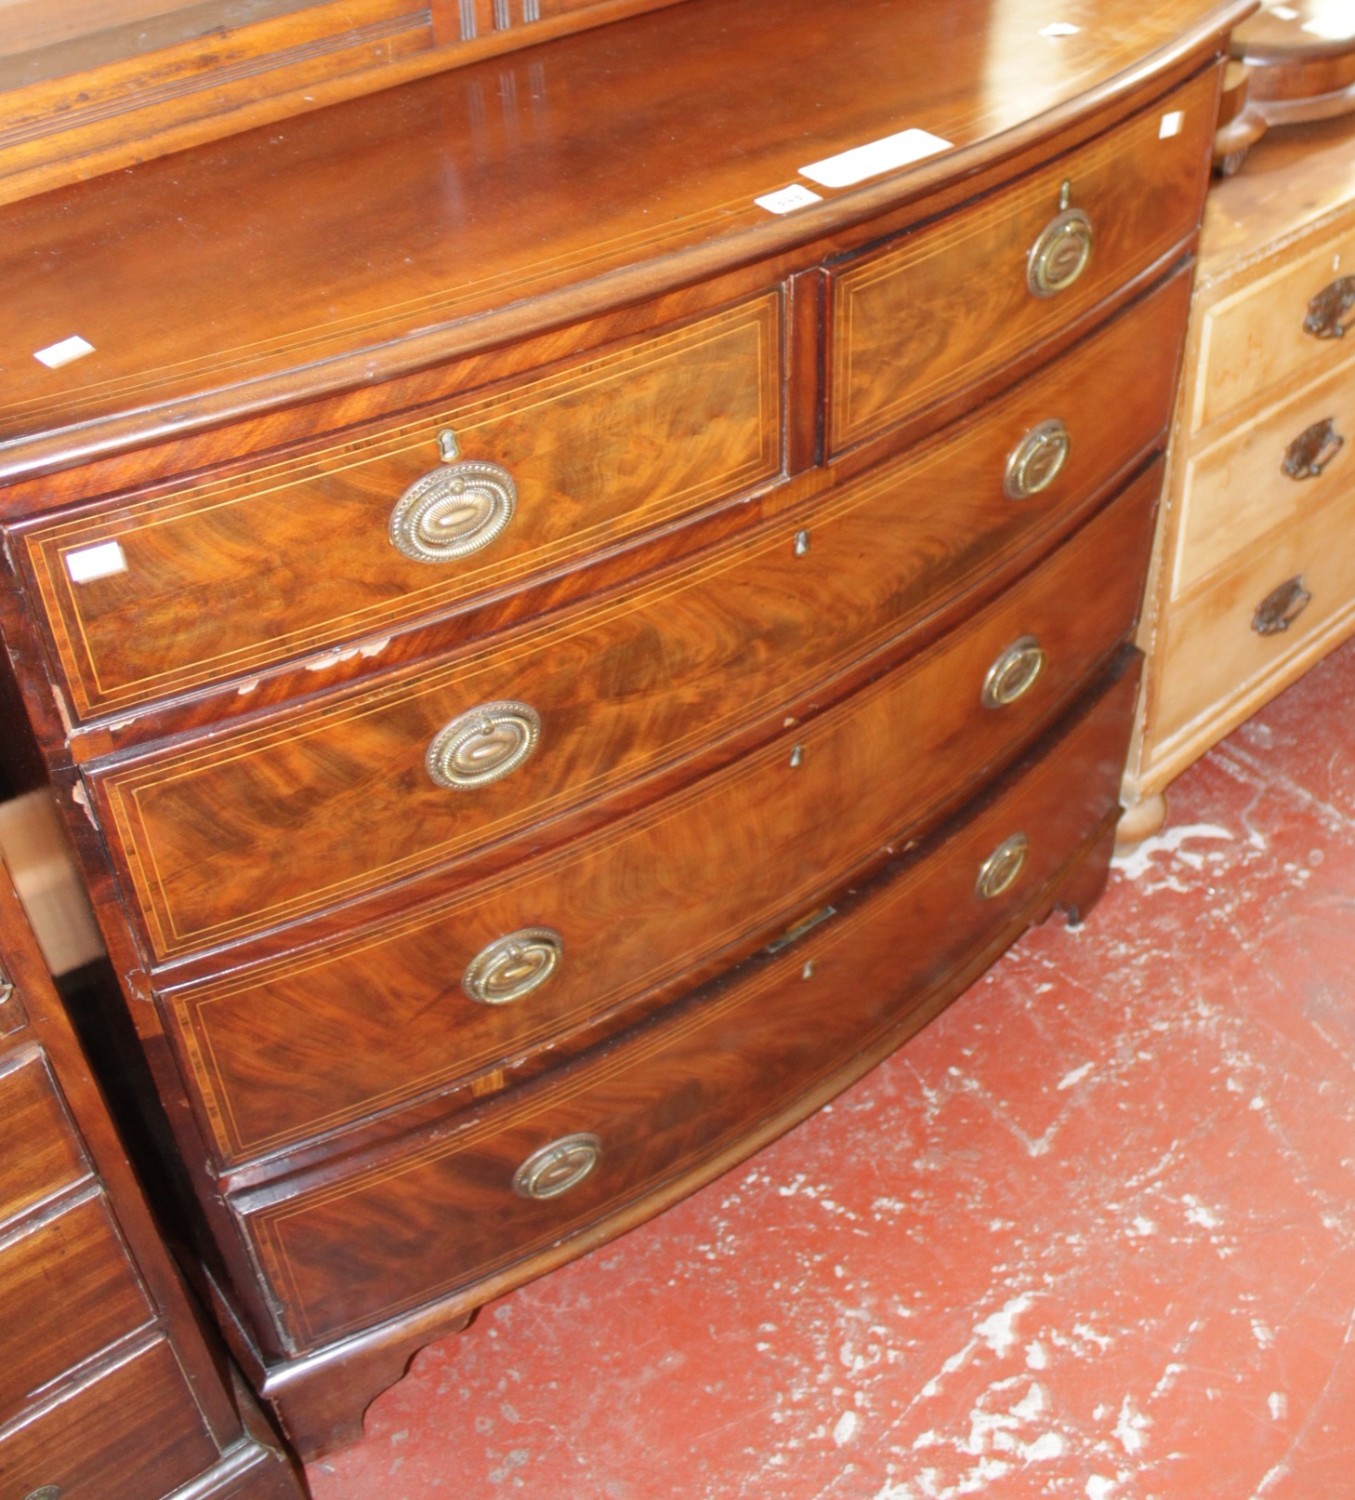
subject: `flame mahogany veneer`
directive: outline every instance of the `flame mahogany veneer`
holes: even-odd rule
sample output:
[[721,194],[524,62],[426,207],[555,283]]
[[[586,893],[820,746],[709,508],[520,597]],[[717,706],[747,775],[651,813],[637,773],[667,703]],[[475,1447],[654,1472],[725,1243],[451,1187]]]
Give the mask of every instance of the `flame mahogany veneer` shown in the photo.
[[[196,1269],[246,1371],[305,1457],[342,1443],[420,1343],[464,1324],[479,1304],[649,1217],[805,1116],[926,1021],[1034,921],[1089,909],[1105,879],[1139,666],[1131,642],[1148,561],[1227,35],[1247,3],[1100,0],[1071,34],[1046,34],[1033,6],[918,0],[687,0],[0,209],[0,267],[16,316],[4,333],[0,457],[4,630],[16,699],[67,817],[148,1065],[145,1111],[161,1111]],[[875,152],[854,182],[815,165],[864,146]],[[35,357],[75,335],[93,349],[53,369]]]

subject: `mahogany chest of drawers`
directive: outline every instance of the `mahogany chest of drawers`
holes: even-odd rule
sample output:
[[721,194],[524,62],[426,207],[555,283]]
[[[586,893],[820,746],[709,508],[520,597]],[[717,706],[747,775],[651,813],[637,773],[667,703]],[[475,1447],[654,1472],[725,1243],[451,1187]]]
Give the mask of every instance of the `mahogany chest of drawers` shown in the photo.
[[1166,816],[1165,789],[1189,764],[1355,631],[1355,446],[1355,342],[1342,336],[1355,322],[1355,123],[1340,119],[1273,132],[1251,151],[1241,171],[1212,190],[1205,216],[1180,406],[1175,425],[1159,541],[1140,636],[1146,656],[1144,687],[1125,783],[1126,816],[1121,837],[1140,838],[1154,831]]
[[1028,8],[810,0],[686,2],[10,207],[0,213],[4,274],[28,313],[8,339],[3,427],[4,629],[18,700],[70,824],[172,1137],[200,1272],[246,1369],[305,1455],[342,1441],[422,1341],[463,1323],[483,1301],[621,1232],[788,1128],[925,1022],[1034,920],[1089,908],[1105,880],[1138,672],[1134,649],[1228,29],[1246,4],[1102,2],[1052,30]]
[[17,1500],[188,1500],[285,1500],[302,1494],[299,1480],[271,1442],[256,1435],[257,1415],[244,1419],[199,1328],[146,1209],[8,876],[0,861],[0,1106],[6,1124],[0,1179],[0,1492]]

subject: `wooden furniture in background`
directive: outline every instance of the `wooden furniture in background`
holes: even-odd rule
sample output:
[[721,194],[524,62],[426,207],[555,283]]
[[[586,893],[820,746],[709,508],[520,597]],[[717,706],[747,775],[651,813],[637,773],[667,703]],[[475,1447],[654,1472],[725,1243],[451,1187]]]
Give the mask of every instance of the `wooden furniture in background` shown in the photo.
[[296,1500],[304,1491],[255,1412],[242,1412],[219,1351],[206,1342],[148,1212],[4,867],[0,861],[0,1101],[6,1123],[0,1185],[0,1493],[18,1500],[166,1500]]
[[406,0],[143,0],[0,0],[0,204],[454,66],[670,3],[675,0],[435,0],[422,5]]
[[1054,906],[1085,913],[1105,881],[1138,671],[1133,649],[1229,27],[1246,3],[1104,0],[1072,32],[975,0],[864,7],[847,0],[692,0],[10,206],[0,215],[0,265],[11,302],[0,431],[4,638],[29,725],[66,812],[100,920],[170,1128],[202,1274],[243,1365],[306,1456],[342,1441],[416,1348],[494,1296],[650,1216],[791,1125],[900,1043]]
[[1123,842],[1155,832],[1166,816],[1165,789],[1189,764],[1355,630],[1355,443],[1355,338],[1343,336],[1355,321],[1355,122],[1335,120],[1269,134],[1253,151],[1243,171],[1215,187],[1207,205],[1183,385],[1159,540],[1140,639],[1146,653],[1145,684],[1126,780]]

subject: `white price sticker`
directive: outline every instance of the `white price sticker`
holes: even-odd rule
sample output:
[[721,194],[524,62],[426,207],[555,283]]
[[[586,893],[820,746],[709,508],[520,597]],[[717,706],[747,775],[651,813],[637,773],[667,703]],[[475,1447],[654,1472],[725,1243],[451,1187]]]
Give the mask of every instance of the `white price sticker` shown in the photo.
[[74,583],[82,584],[127,571],[126,557],[117,540],[113,540],[69,551],[65,556],[65,565],[69,576]]

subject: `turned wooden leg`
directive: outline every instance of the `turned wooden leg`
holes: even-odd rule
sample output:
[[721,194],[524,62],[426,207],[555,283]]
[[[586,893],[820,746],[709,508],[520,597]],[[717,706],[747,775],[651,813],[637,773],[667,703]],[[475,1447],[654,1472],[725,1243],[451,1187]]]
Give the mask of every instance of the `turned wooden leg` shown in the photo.
[[1167,808],[1165,794],[1160,792],[1127,804],[1120,820],[1116,835],[1116,849],[1126,849],[1139,843],[1158,832],[1166,822]]

